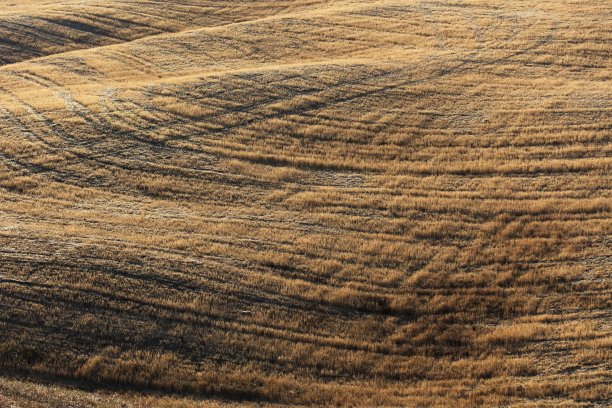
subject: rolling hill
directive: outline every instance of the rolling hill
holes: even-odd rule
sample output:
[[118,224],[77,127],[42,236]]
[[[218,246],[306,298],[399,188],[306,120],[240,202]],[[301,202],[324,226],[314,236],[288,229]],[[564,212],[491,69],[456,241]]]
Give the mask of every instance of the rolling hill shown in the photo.
[[69,406],[182,407],[263,404],[363,406],[607,406],[612,400],[612,82],[612,4],[604,1],[528,0],[394,0],[108,1],[92,0],[0,1],[0,406],[38,407]]

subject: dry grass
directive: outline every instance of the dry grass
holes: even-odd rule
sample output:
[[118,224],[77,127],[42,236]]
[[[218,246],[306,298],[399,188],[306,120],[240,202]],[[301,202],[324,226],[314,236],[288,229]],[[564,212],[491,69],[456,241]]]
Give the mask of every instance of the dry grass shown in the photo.
[[0,369],[0,406],[60,406],[67,397],[74,406],[183,407],[244,403],[392,406],[606,406],[611,400],[612,148],[609,5],[605,2],[563,1],[463,1],[344,0],[159,2],[73,1],[0,1]]

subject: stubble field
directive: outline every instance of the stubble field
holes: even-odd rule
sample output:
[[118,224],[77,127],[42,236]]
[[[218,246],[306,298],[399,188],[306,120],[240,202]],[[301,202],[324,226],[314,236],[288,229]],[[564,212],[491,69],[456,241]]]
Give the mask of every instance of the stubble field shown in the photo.
[[220,1],[0,1],[0,406],[150,407],[184,407],[249,403],[375,406],[608,406],[612,400],[612,84],[612,5],[608,2],[559,0],[539,1],[286,0]]

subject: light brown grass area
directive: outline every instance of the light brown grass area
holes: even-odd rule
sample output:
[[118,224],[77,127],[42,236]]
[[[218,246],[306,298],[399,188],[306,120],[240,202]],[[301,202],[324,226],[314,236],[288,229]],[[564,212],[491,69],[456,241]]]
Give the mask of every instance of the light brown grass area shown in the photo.
[[[117,390],[96,392],[80,389],[72,384],[39,384],[24,380],[18,380],[6,378],[0,378],[0,403],[4,407],[24,407],[31,408],[64,407],[139,408],[205,408],[230,407],[250,407],[254,405],[247,402],[241,402],[172,396],[166,396],[153,392],[143,395],[133,393],[119,392]],[[260,403],[256,405],[265,408],[282,406],[277,404]]]
[[605,406],[610,400],[612,208],[612,164],[609,6],[606,2],[560,1],[425,1],[75,2],[0,2],[0,332],[0,405],[58,406],[65,396],[77,406],[202,406],[232,402],[372,406]]

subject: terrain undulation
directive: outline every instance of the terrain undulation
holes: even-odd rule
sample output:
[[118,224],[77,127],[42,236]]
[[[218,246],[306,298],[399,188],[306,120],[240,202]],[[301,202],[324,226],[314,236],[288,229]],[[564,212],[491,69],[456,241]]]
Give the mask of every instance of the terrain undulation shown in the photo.
[[88,0],[0,1],[0,407],[190,407],[256,403],[373,406],[608,406],[612,401],[612,4],[608,1],[528,0],[387,0],[117,1]]

